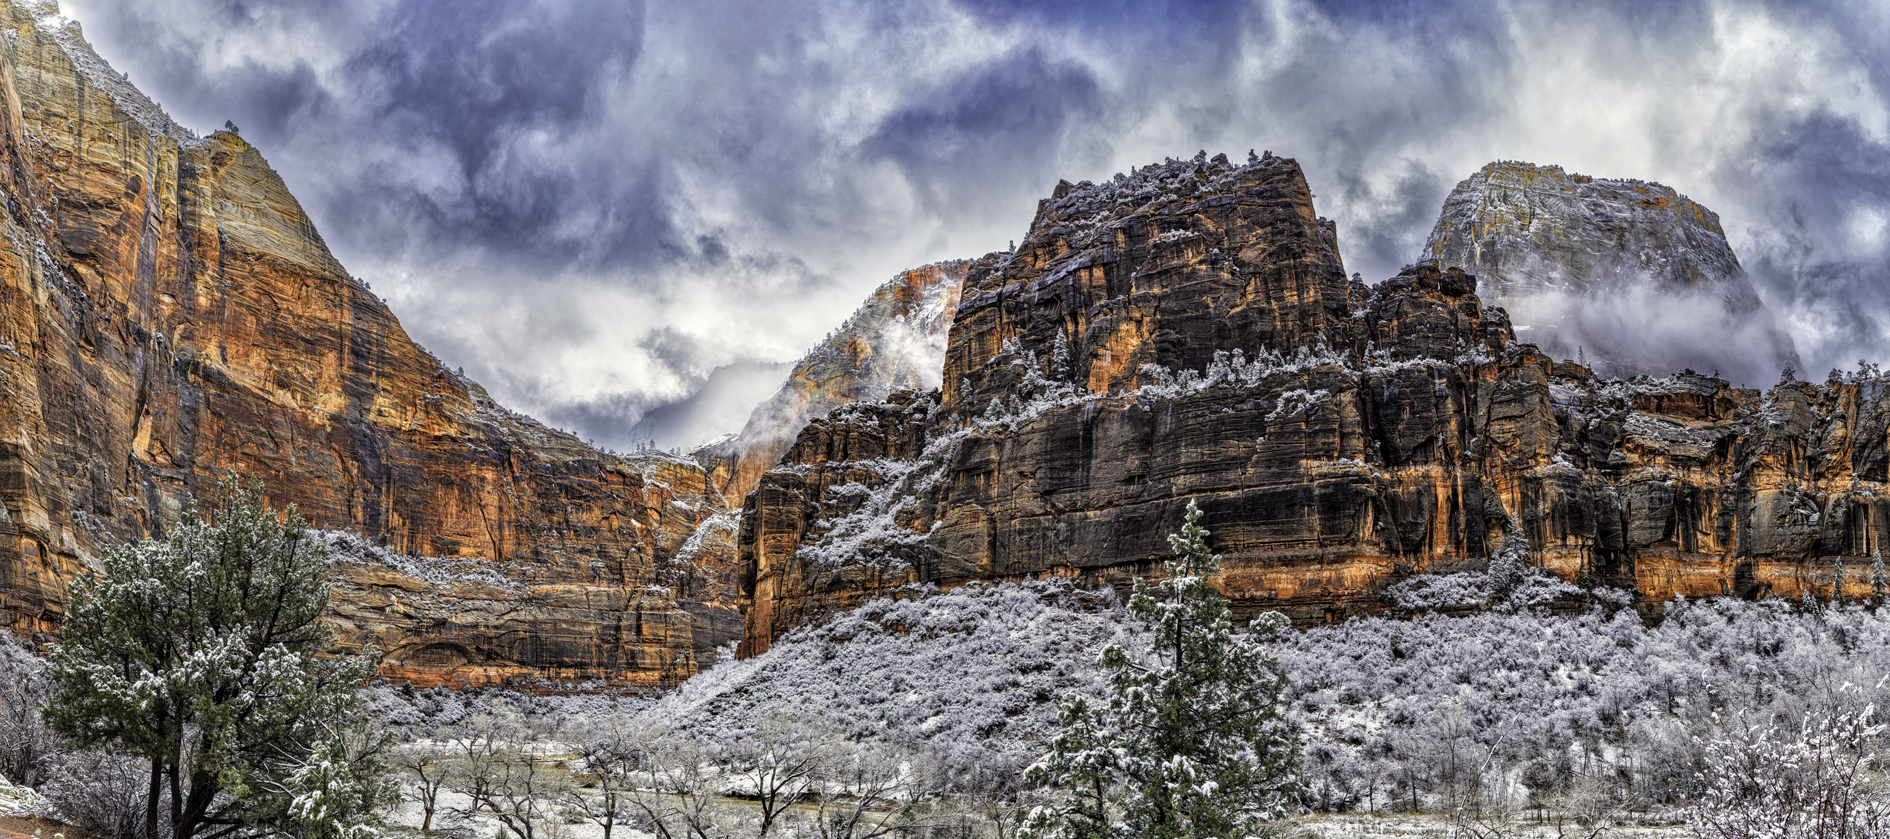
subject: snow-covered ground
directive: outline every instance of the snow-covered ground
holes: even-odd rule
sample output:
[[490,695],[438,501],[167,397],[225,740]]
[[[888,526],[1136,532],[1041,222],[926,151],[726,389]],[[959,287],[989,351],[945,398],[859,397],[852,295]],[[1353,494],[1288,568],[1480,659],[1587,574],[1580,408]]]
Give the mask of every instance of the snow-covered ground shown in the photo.
[[[1498,836],[1509,839],[1587,839],[1590,829],[1566,822],[1559,826],[1551,822],[1536,824],[1525,818],[1506,825],[1480,825],[1477,833],[1459,832],[1449,817],[1441,815],[1379,815],[1348,814],[1307,816],[1298,823],[1308,833],[1321,839],[1458,839],[1469,836]],[[1612,839],[1694,839],[1695,835],[1682,825],[1630,825],[1609,828],[1597,836]]]

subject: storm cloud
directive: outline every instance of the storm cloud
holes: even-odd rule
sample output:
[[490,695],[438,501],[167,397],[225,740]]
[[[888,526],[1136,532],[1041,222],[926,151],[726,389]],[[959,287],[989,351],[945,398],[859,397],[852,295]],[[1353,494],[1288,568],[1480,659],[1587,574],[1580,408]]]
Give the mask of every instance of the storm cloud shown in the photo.
[[205,131],[231,119],[283,174],[344,263],[385,295],[414,337],[514,406],[618,448],[645,412],[689,398],[716,368],[792,361],[898,269],[1005,248],[1058,179],[1097,179],[1169,156],[1268,149],[1303,163],[1323,214],[1336,219],[1348,268],[1375,282],[1415,259],[1449,187],[1492,159],[1525,159],[1595,176],[1659,180],[1717,211],[1756,285],[1812,370],[1890,356],[1890,14],[1881,4],[1716,1],[1580,4],[1511,0],[1381,4],[1267,0],[1186,3],[717,0],[653,5],[624,0],[63,0],[100,52],[183,123]]

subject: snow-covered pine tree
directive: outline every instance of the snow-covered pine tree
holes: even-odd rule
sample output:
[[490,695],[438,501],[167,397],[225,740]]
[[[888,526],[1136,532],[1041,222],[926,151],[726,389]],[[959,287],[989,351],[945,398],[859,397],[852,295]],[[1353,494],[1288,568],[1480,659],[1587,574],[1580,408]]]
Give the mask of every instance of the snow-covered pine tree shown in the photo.
[[1212,578],[1220,572],[1220,557],[1211,552],[1198,508],[1191,500],[1182,529],[1168,539],[1178,558],[1166,563],[1167,578],[1154,584],[1138,579],[1129,610],[1152,628],[1148,647],[1131,651],[1117,644],[1104,648],[1099,660],[1110,673],[1110,694],[1105,707],[1092,707],[1080,697],[1067,700],[1062,717],[1063,730],[1050,753],[1029,770],[1032,780],[1061,787],[1067,796],[1057,804],[1035,809],[1023,834],[1032,837],[1172,839],[1241,836],[1260,831],[1265,822],[1282,817],[1298,798],[1298,738],[1283,715],[1281,696],[1288,682],[1278,662],[1260,644],[1289,625],[1280,613],[1265,613],[1246,635],[1235,635],[1228,607]]
[[[149,765],[142,836],[157,839],[160,825],[168,824],[171,839],[249,835],[242,828],[320,839],[361,839],[379,834],[376,810],[389,789],[382,782],[384,736],[370,732],[357,687],[374,674],[378,654],[371,648],[358,657],[332,656],[332,632],[321,618],[329,603],[326,549],[291,506],[284,519],[265,504],[260,483],[243,484],[232,472],[218,485],[215,515],[202,521],[193,504],[164,541],[148,539],[106,554],[101,573],[83,575],[70,583],[63,641],[49,654],[46,673],[53,690],[44,716],[50,728],[82,747],[108,747]],[[159,804],[169,803],[168,819],[160,818]]]
[[1527,555],[1527,541],[1516,519],[1512,515],[1508,521],[1502,547],[1492,555],[1486,570],[1486,590],[1489,604],[1494,607],[1506,604],[1517,588],[1527,581],[1525,566]]
[[1887,572],[1880,548],[1873,551],[1873,561],[1870,574],[1871,604],[1872,608],[1881,608],[1890,596],[1890,573]]

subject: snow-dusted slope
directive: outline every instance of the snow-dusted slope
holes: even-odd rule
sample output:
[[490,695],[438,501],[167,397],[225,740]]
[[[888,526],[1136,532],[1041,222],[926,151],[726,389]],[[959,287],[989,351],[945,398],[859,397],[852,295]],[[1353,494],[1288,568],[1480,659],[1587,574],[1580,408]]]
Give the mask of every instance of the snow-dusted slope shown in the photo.
[[965,276],[976,260],[960,260],[933,264],[902,272],[878,288],[845,322],[800,360],[775,395],[756,407],[739,436],[715,446],[716,480],[725,495],[737,506],[763,472],[772,467],[808,422],[850,402],[879,400],[898,390],[937,388],[941,382],[947,339]]

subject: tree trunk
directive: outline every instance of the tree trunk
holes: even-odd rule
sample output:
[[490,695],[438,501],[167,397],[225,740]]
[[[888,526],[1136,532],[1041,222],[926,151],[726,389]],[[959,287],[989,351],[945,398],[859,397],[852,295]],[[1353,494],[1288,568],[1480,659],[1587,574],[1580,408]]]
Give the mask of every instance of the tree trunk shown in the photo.
[[[196,769],[192,774],[191,788],[183,808],[173,807],[174,811],[179,814],[173,828],[173,839],[192,839],[205,822],[220,786],[211,772]],[[177,785],[177,776],[173,772],[173,786]]]
[[144,832],[145,839],[157,839],[156,834],[158,811],[158,804],[161,790],[162,772],[162,758],[152,757],[146,805]]
[[[183,798],[181,792],[180,774],[181,770],[177,763],[173,763],[167,770],[171,795],[172,831],[173,839],[190,839],[194,831],[194,827],[186,831],[186,822],[183,811]],[[177,761],[181,764],[181,753]]]

